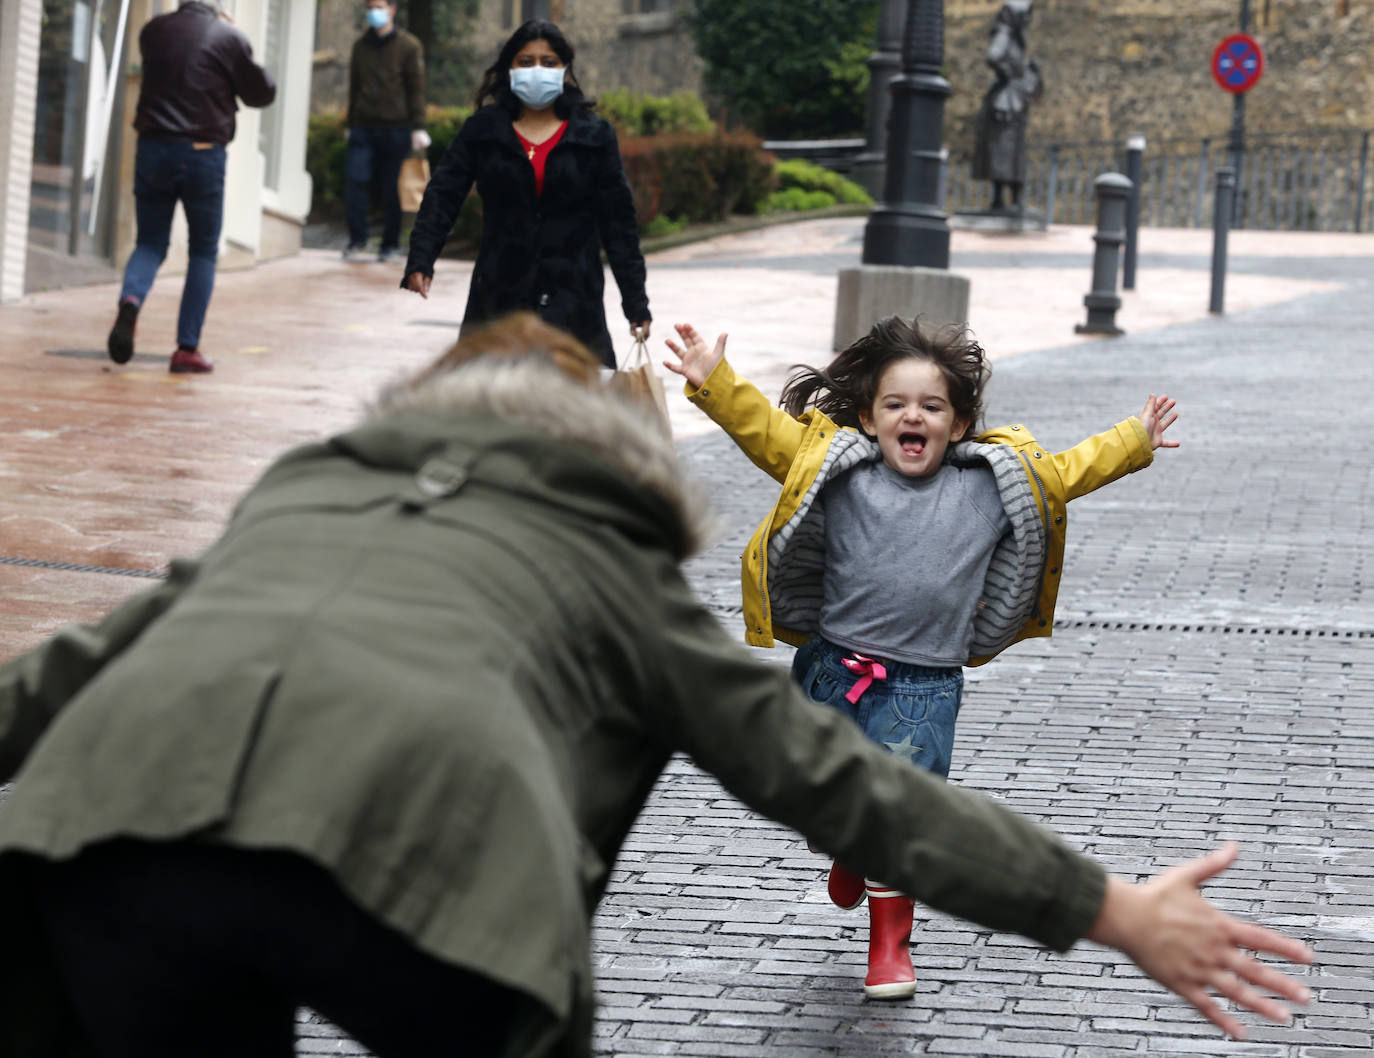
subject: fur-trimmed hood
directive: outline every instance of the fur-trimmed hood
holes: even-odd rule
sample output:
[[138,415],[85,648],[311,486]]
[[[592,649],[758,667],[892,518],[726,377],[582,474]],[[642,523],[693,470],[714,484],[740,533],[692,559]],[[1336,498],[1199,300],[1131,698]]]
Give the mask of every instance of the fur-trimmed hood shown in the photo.
[[[334,442],[370,464],[409,467],[420,473],[454,443],[468,450],[520,450],[528,461],[527,476],[511,484],[540,491],[545,500],[580,509],[616,521],[615,506],[629,505],[623,516],[650,517],[662,523],[680,560],[706,547],[713,523],[703,487],[685,478],[672,440],[663,434],[649,412],[602,384],[580,385],[540,358],[512,359],[482,357],[415,386],[398,385],[384,392],[363,424]],[[604,479],[588,473],[587,460],[603,465]],[[614,488],[612,478],[634,487],[628,490]],[[637,491],[642,499],[630,502]]]

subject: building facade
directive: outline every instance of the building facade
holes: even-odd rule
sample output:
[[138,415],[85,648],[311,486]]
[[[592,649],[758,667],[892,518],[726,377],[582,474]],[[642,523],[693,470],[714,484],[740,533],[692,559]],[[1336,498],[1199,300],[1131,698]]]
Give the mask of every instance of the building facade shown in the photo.
[[[0,7],[0,111],[11,119],[0,128],[0,185],[7,191],[0,212],[0,302],[14,300],[31,290],[116,279],[134,241],[133,161],[137,138],[132,126],[141,73],[137,36],[146,20],[175,8],[177,0],[6,0]],[[223,0],[222,5],[252,42],[255,57],[271,71],[279,87],[276,103],[263,110],[241,108],[228,156],[221,261],[228,268],[297,251],[310,205],[311,183],[304,164],[316,0]],[[166,268],[173,271],[185,266],[185,227],[179,213]]]

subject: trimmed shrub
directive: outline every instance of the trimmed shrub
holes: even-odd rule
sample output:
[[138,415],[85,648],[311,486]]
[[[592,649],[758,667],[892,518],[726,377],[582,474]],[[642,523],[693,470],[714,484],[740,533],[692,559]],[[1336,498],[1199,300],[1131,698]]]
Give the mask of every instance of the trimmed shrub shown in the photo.
[[717,133],[713,135],[686,134],[627,138],[621,145],[628,180],[634,192],[641,230],[659,214],[694,223],[723,220],[735,212],[754,212],[757,204],[774,188],[773,156],[762,150],[760,141],[749,133]]
[[341,209],[343,192],[346,145],[346,130],[341,113],[330,112],[310,115],[308,121],[306,165],[312,179],[312,213],[335,204]]
[[643,229],[642,234],[647,237],[657,237],[675,234],[685,229],[688,225],[688,221],[684,218],[675,220],[664,214],[657,214]]
[[806,190],[796,187],[790,187],[771,193],[762,204],[762,212],[794,211],[799,212],[826,208],[836,205],[837,199],[830,192],[822,190]]
[[622,88],[601,93],[597,98],[597,113],[615,126],[620,136],[651,136],[669,133],[710,133],[715,128],[700,97],[694,93],[682,92],[669,96],[656,96],[638,93]]
[[798,159],[779,161],[775,167],[779,190],[795,188],[805,191],[823,191],[832,195],[832,203],[871,205],[873,200],[864,187],[842,176],[813,163]]

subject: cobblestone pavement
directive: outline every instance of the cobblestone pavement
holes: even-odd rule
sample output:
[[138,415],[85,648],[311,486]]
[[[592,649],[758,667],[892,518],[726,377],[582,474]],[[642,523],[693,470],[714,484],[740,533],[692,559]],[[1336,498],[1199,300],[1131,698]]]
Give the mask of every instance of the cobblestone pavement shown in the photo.
[[[1047,824],[1124,876],[1141,876],[1233,837],[1242,844],[1242,860],[1208,890],[1224,907],[1301,935],[1319,952],[1308,979],[1317,997],[1289,1028],[1253,1026],[1250,1043],[1229,1043],[1114,954],[1089,945],[1064,957],[919,909],[914,955],[921,989],[909,1004],[863,1001],[864,912],[839,912],[825,900],[822,861],[794,834],[750,813],[684,760],[665,777],[626,848],[595,926],[602,1003],[596,1050],[601,1055],[1008,1055],[1059,1058],[1136,1054],[1323,1056],[1374,1052],[1369,1003],[1374,999],[1374,838],[1369,807],[1374,751],[1374,601],[1368,565],[1374,518],[1374,473],[1360,446],[1374,428],[1374,275],[1367,261],[1303,261],[1303,274],[1345,279],[1342,290],[1133,337],[1029,354],[996,365],[988,422],[1023,421],[1058,449],[1137,410],[1148,392],[1166,390],[1180,399],[1179,450],[1161,452],[1154,467],[1074,503],[1056,636],[1016,647],[971,676],[958,734],[953,781],[991,793]],[[724,528],[721,544],[691,564],[693,584],[732,627],[737,615],[736,556],[773,498],[769,482],[716,433],[684,444],[686,460],[712,481]]]

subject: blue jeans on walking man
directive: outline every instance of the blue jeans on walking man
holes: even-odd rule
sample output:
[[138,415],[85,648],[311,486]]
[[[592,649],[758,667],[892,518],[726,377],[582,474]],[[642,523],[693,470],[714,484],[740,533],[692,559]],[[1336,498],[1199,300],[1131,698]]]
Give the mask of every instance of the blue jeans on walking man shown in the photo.
[[373,129],[354,127],[349,130],[345,168],[345,197],[350,249],[362,249],[368,241],[368,220],[371,182],[375,178],[380,185],[383,225],[380,253],[384,255],[400,250],[401,211],[397,183],[403,163],[412,151],[411,132],[408,128],[383,128]]
[[188,266],[182,292],[177,329],[177,342],[180,349],[196,350],[213,290],[223,211],[226,151],[222,145],[140,138],[135,162],[136,246],[126,266],[120,300],[143,304],[168,250],[176,202],[182,203],[188,226]]

